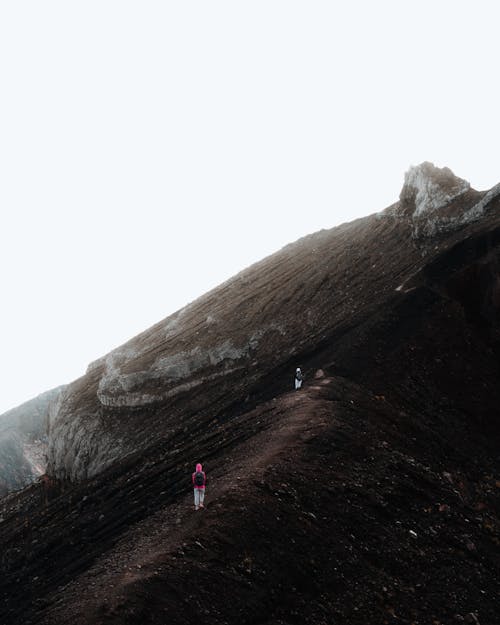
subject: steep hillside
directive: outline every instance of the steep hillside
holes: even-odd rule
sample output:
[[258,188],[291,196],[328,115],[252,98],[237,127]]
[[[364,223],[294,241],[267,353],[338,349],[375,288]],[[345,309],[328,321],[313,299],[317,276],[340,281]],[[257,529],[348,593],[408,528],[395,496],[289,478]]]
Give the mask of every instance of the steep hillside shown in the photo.
[[[498,421],[500,358],[500,187],[481,194],[450,172],[425,164],[408,172],[399,202],[380,213],[300,240],[254,266],[90,366],[87,374],[70,386],[50,424],[50,479],[3,499],[0,516],[2,622],[27,625],[96,624],[327,624],[403,623],[409,625],[497,624],[500,574],[500,426]],[[190,474],[196,461],[202,461],[209,476],[206,511],[192,512]],[[299,364],[308,375],[303,390],[292,392],[293,372]]]
[[382,213],[309,236],[258,263],[89,366],[87,374],[71,386],[52,424],[49,451],[49,471],[61,478],[79,479],[94,475],[116,460],[140,448],[146,448],[161,435],[185,427],[185,420],[195,414],[208,416],[230,408],[234,401],[262,394],[263,386],[271,392],[288,387],[278,381],[298,360],[326,345],[336,351],[341,337],[349,337],[352,328],[366,323],[377,310],[392,303],[397,291],[486,219],[498,204],[497,189],[484,197],[453,176],[449,170],[439,170],[427,163],[409,172],[399,203]]
[[45,472],[47,444],[47,433],[50,410],[56,410],[57,401],[65,387],[61,386],[46,392],[27,402],[5,413],[0,416],[0,497],[13,490],[19,489],[31,483],[39,476]]

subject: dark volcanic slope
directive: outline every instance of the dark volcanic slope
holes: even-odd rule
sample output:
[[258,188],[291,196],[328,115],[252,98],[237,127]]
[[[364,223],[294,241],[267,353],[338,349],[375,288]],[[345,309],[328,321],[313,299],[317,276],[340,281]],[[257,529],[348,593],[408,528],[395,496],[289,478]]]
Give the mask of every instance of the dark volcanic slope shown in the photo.
[[141,447],[148,447],[158,436],[185,427],[187,419],[194,415],[207,417],[228,409],[248,396],[254,400],[288,388],[289,382],[284,374],[306,354],[328,345],[370,316],[402,282],[414,274],[423,265],[422,252],[411,239],[411,230],[403,219],[372,217],[306,238],[252,267],[91,366],[88,373],[71,387],[66,401],[53,425],[50,449],[50,468],[55,475],[75,479],[95,474],[114,461]]
[[[402,623],[419,625],[467,622],[496,625],[500,566],[499,376],[500,370],[500,227],[498,191],[480,195],[447,171],[424,165],[410,172],[400,202],[381,214],[308,237],[248,270],[97,364],[70,389],[65,406],[52,426],[52,465],[59,477],[72,476],[76,483],[37,484],[3,501],[0,541],[2,548],[2,623],[91,624],[195,623],[328,624]],[[210,477],[206,511],[192,513],[189,475],[195,461],[203,461]],[[308,375],[304,390],[291,394],[290,374],[299,363]]]
[[[427,213],[412,217],[412,197],[407,190],[402,194],[406,199],[385,212],[307,237],[255,265],[91,365],[86,375],[70,386],[65,400],[52,424],[49,451],[49,471],[60,478],[79,479],[94,475],[125,455],[147,447],[167,432],[178,432],[192,415],[207,417],[232,408],[232,404],[246,397],[257,400],[265,389],[266,396],[289,387],[284,372],[323,347],[330,353],[329,364],[344,365],[343,360],[335,358],[339,340],[345,336],[348,357],[356,354],[350,347],[352,329],[364,324],[386,307],[399,304],[406,284],[481,223],[484,219],[464,226],[465,216],[479,212],[481,194],[468,190],[461,196],[445,205],[446,216],[441,219],[434,215],[434,203]],[[429,186],[441,201],[445,191],[434,190],[432,177],[424,167],[425,191]],[[445,228],[444,235],[425,236],[420,233]],[[489,216],[498,200],[494,198],[487,206]],[[453,210],[459,214],[450,222]]]

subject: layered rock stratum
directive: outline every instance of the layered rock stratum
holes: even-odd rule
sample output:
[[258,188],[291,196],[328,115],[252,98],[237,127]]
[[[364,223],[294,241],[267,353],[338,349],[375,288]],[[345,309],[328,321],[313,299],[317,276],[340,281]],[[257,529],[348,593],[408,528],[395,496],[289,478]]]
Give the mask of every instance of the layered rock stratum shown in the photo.
[[[48,480],[2,500],[0,531],[4,572],[0,588],[4,623],[151,624],[340,624],[393,623],[446,625],[463,622],[493,625],[498,622],[497,590],[500,579],[500,476],[498,407],[500,400],[500,187],[478,192],[448,170],[424,163],[408,171],[399,201],[381,212],[299,240],[253,266],[90,365],[86,374],[69,386],[49,423]],[[190,473],[200,460],[209,475],[206,511],[192,512]],[[293,374],[297,365],[306,373],[304,388],[293,392]]]

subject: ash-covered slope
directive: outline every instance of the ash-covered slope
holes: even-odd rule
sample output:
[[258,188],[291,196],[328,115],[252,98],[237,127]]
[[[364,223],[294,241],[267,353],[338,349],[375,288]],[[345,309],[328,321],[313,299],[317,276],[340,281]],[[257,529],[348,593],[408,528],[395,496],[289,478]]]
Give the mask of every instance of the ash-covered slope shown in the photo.
[[56,410],[57,401],[65,387],[61,386],[46,392],[1,415],[0,416],[0,497],[13,490],[19,489],[29,484],[45,471],[47,443],[47,433],[50,410]]
[[[51,426],[51,471],[64,480],[35,485],[2,500],[0,529],[2,622],[6,625],[178,624],[340,625],[498,623],[498,586],[500,582],[500,476],[498,407],[500,402],[500,201],[497,188],[487,193],[475,192],[449,172],[425,164],[409,172],[399,202],[379,214],[304,238],[251,268],[91,366],[86,375],[71,386]],[[191,507],[190,473],[200,459],[209,474],[206,511],[194,514]],[[293,371],[299,364],[308,374],[304,390],[291,392]]]
[[[400,202],[382,213],[309,236],[258,263],[89,366],[87,374],[71,386],[51,426],[49,450],[49,470],[60,478],[81,479],[95,474],[118,459],[186,426],[191,415],[212,414],[229,409],[234,401],[282,388],[283,372],[323,345],[328,345],[371,316],[378,307],[393,298],[395,291],[462,237],[468,228],[497,205],[496,192],[484,195],[470,189],[468,183],[454,177],[449,170],[440,170],[425,162],[407,174]],[[445,235],[437,240],[434,235],[438,230]]]

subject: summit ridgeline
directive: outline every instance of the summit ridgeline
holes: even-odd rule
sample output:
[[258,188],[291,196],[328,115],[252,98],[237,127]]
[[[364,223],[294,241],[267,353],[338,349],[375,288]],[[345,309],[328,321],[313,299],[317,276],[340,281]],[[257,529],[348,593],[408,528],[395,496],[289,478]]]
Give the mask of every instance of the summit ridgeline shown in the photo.
[[[320,365],[345,368],[345,359],[340,359],[339,348],[347,336],[392,303],[396,290],[418,276],[423,277],[427,268],[459,241],[496,218],[500,186],[488,193],[472,191],[468,182],[454,176],[448,168],[438,169],[428,162],[408,170],[398,203],[381,213],[303,238],[244,271],[89,366],[87,374],[70,386],[51,424],[48,456],[49,470],[55,477],[76,480],[95,475],[129,453],[148,447],[167,432],[176,437],[190,417],[224,412],[244,398],[261,398],[288,387],[282,373],[307,355],[324,354]],[[347,359],[357,357],[348,349]]]

